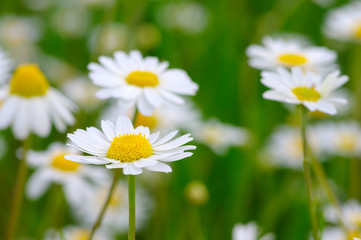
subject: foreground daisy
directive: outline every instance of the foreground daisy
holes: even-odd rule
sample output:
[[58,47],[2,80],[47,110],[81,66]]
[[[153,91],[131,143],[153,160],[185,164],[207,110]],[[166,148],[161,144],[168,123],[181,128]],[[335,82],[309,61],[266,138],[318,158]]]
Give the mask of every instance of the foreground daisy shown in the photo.
[[30,166],[36,169],[27,182],[26,194],[31,199],[37,199],[43,195],[49,188],[52,183],[60,185],[68,202],[73,206],[78,206],[91,196],[93,186],[95,185],[104,184],[109,181],[107,173],[93,166],[86,166],[64,159],[65,154],[81,154],[78,150],[69,147],[63,144],[55,142],[51,145],[48,150],[42,152],[34,151],[29,151],[28,154],[27,159]]
[[292,40],[286,40],[279,38],[266,37],[263,41],[264,46],[252,45],[247,49],[247,54],[250,59],[249,64],[256,69],[265,70],[275,70],[279,67],[291,68],[296,66],[304,70],[320,73],[328,72],[335,68],[335,63],[337,56],[335,52],[323,47],[304,46],[300,41],[294,39]]
[[72,102],[50,86],[48,81],[37,65],[33,64],[20,65],[15,71],[9,85],[3,89],[4,93],[3,104],[0,110],[0,129],[5,129],[11,125],[15,137],[19,139],[25,139],[32,132],[42,137],[46,137],[50,134],[52,122],[59,131],[65,131],[66,125],[70,125],[74,123],[74,118],[72,113],[77,108]]
[[127,175],[137,175],[143,172],[142,167],[152,171],[167,172],[173,171],[168,165],[162,162],[170,162],[179,160],[191,156],[192,152],[184,152],[187,150],[192,150],[197,147],[191,145],[181,146],[193,140],[189,133],[173,140],[172,139],[179,131],[174,131],[168,134],[164,138],[159,138],[159,132],[150,134],[149,128],[141,126],[134,128],[128,117],[120,116],[115,123],[106,120],[101,122],[102,127],[102,131],[92,127],[82,130],[78,129],[72,134],[68,134],[68,138],[72,141],[69,145],[93,156],[70,155],[65,156],[66,159],[80,163],[104,165],[109,169],[118,168],[123,168],[123,173]]
[[131,51],[129,55],[120,51],[114,53],[114,59],[102,55],[99,59],[101,64],[91,63],[88,67],[90,71],[90,77],[95,84],[104,88],[97,92],[97,97],[101,99],[115,98],[119,99],[119,104],[128,109],[136,105],[140,113],[147,116],[152,115],[155,109],[170,104],[182,105],[185,101],[177,95],[195,95],[198,89],[198,85],[193,82],[189,77],[186,72],[180,69],[168,69],[168,62],[160,62],[156,57],[145,57],[144,59],[139,51]]
[[270,240],[274,239],[274,235],[272,234],[268,234],[261,237],[260,236],[260,232],[256,224],[257,223],[252,222],[245,225],[241,224],[239,224],[235,225],[233,229],[232,238],[234,240],[258,240],[256,239],[263,240]]
[[301,68],[295,67],[290,72],[280,67],[277,72],[262,72],[262,78],[261,82],[268,87],[272,89],[267,91],[263,94],[263,98],[278,101],[293,104],[302,104],[312,112],[317,110],[328,114],[333,115],[337,113],[335,103],[344,104],[348,102],[344,99],[335,97],[332,97],[332,92],[345,84],[348,80],[348,76],[339,76],[339,72],[334,72],[324,77],[320,75],[309,72],[303,73]]
[[325,34],[334,39],[344,41],[354,41],[361,42],[361,1],[353,1],[347,5],[332,11],[328,14],[326,20],[325,25],[323,29]]

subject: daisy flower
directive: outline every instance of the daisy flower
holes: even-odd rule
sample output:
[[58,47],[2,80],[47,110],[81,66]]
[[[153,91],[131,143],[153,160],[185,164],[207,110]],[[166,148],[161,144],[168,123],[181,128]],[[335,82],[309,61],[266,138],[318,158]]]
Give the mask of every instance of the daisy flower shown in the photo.
[[325,24],[323,28],[324,33],[331,38],[342,41],[352,41],[361,42],[361,1],[354,1],[342,7],[329,12],[326,18]]
[[[266,163],[275,166],[301,170],[303,166],[303,148],[301,136],[299,129],[294,127],[288,126],[281,126],[276,129],[272,134],[267,142],[267,144],[263,154],[267,157],[261,157],[267,161]],[[310,145],[314,154],[319,155],[320,153],[319,142],[316,134],[311,130],[309,136]]]
[[[360,203],[355,200],[349,200],[349,201],[341,206],[341,216],[347,228],[351,229],[352,230],[356,230],[361,229],[361,207]],[[324,212],[325,219],[329,222],[337,224],[338,222],[337,214],[337,210],[333,207],[331,206],[327,208],[326,208]]]
[[292,40],[285,40],[281,38],[277,38],[265,37],[263,41],[264,46],[252,45],[248,48],[246,53],[250,59],[249,61],[249,65],[257,69],[264,70],[269,70],[273,71],[280,67],[290,68],[295,67],[299,67],[304,71],[310,71],[318,73],[326,73],[336,68],[335,62],[337,57],[336,52],[335,52],[324,47],[305,46],[299,41],[294,39]]
[[189,134],[184,135],[173,140],[172,139],[179,131],[174,131],[159,139],[159,132],[151,134],[148,127],[140,126],[134,129],[132,124],[128,117],[120,116],[117,120],[115,124],[109,120],[101,121],[102,131],[92,127],[85,130],[78,129],[72,134],[68,134],[68,138],[72,141],[68,145],[94,156],[69,155],[65,156],[66,159],[80,163],[101,165],[105,164],[107,168],[111,169],[118,168],[123,168],[123,173],[127,175],[137,175],[143,172],[142,167],[152,171],[167,172],[172,172],[172,168],[163,162],[173,162],[190,156],[194,153],[184,151],[197,148],[191,145],[181,146],[193,140]]
[[344,104],[348,103],[345,99],[332,96],[333,91],[345,84],[348,80],[348,76],[339,76],[339,72],[336,71],[327,75],[325,78],[320,75],[309,72],[303,73],[301,68],[295,67],[290,72],[280,67],[277,72],[262,72],[262,78],[261,82],[268,87],[272,89],[267,91],[263,94],[263,98],[278,101],[293,104],[302,104],[312,112],[317,110],[328,114],[333,115],[337,113],[335,103]]
[[195,140],[207,146],[213,150],[217,154],[222,155],[226,154],[229,148],[231,147],[244,145],[249,139],[250,135],[246,129],[229,124],[223,123],[216,119],[211,119],[206,122],[202,122],[198,127],[194,129],[194,136]]
[[15,137],[19,139],[25,139],[32,132],[42,137],[46,137],[50,134],[52,121],[58,130],[62,132],[66,130],[66,125],[70,125],[74,123],[74,118],[72,113],[77,107],[59,92],[51,87],[48,81],[37,65],[31,64],[20,65],[15,71],[9,84],[0,90],[3,94],[3,104],[0,110],[0,129],[5,129],[11,125]]
[[94,184],[103,184],[109,180],[106,172],[93,166],[85,166],[75,162],[64,159],[64,156],[68,154],[79,154],[79,151],[60,143],[53,143],[48,150],[41,152],[30,150],[27,155],[27,160],[30,166],[31,167],[35,168],[35,171],[29,179],[27,183],[26,190],[27,196],[31,199],[37,199],[43,195],[50,186],[53,183],[61,185],[65,196],[69,203],[74,206],[77,206],[88,198],[92,196],[92,189]]
[[[106,232],[120,234],[127,233],[129,221],[128,206],[129,202],[128,197],[128,187],[126,182],[119,181],[113,194],[102,222],[101,231]],[[75,208],[74,211],[78,220],[86,226],[91,226],[95,221],[107,197],[108,188],[104,186],[93,189],[92,197],[82,202],[81,206]],[[150,211],[153,206],[153,201],[146,193],[143,189],[137,186],[135,208],[136,206],[136,223],[137,229],[142,228],[150,216]],[[92,212],[88,210],[92,208]]]
[[247,224],[246,225],[240,224],[235,225],[233,229],[232,238],[234,240],[258,240],[256,239],[263,240],[270,240],[274,239],[274,235],[272,234],[268,234],[261,237],[260,238],[260,233],[257,225],[253,222]]
[[119,104],[130,108],[136,105],[140,113],[147,116],[152,115],[155,109],[169,105],[182,105],[185,101],[177,94],[186,95],[194,95],[198,89],[198,85],[193,82],[189,77],[186,72],[180,69],[168,69],[168,62],[160,62],[156,57],[145,57],[144,59],[139,51],[131,51],[129,55],[123,52],[119,51],[114,54],[114,59],[109,57],[101,56],[98,61],[102,64],[90,63],[88,67],[90,71],[90,77],[95,84],[104,88],[97,92],[97,97],[101,99],[115,98],[119,99]]
[[7,53],[3,51],[3,50],[0,46],[0,84],[2,84],[6,82],[9,78],[13,67],[13,62],[12,60],[8,58]]

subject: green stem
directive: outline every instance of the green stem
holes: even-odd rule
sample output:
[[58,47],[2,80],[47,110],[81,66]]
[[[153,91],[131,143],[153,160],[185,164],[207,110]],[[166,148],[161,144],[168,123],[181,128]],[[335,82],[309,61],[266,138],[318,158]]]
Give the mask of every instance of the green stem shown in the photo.
[[307,114],[306,110],[302,106],[301,108],[302,122],[301,131],[303,147],[303,153],[304,161],[303,159],[304,174],[307,192],[307,198],[310,217],[311,218],[312,230],[313,239],[316,240],[320,240],[319,236],[318,227],[318,223],[316,214],[315,207],[314,208],[315,203],[313,200],[312,191],[313,193],[311,174],[310,163],[311,163],[308,152],[308,145],[306,133],[307,121]]
[[128,178],[128,188],[129,206],[129,223],[128,240],[135,240],[135,197],[135,175],[129,175]]
[[313,168],[320,183],[327,195],[330,202],[336,210],[336,212],[340,226],[346,231],[344,232],[349,232],[343,221],[342,217],[342,213],[340,204],[329,182],[326,174],[322,166],[314,156],[312,156],[312,162]]
[[103,218],[107,208],[111,200],[111,198],[117,184],[118,179],[120,174],[120,169],[116,169],[114,174],[113,181],[108,193],[107,198],[97,218],[97,219],[92,228],[88,239],[91,240],[92,240],[97,229],[101,224]]
[[18,171],[14,192],[10,215],[10,217],[7,231],[5,240],[11,240],[14,238],[14,234],[16,230],[19,214],[21,209],[21,205],[24,191],[24,187],[26,179],[28,168],[26,160],[26,155],[30,145],[30,137],[29,135],[28,139],[23,142],[23,148],[22,155],[19,166]]

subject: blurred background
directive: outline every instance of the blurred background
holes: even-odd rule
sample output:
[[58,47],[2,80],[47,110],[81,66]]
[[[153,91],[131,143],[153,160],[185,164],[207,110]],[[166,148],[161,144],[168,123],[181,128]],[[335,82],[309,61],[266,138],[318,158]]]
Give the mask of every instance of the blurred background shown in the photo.
[[[315,45],[324,46],[337,51],[341,72],[355,78],[361,74],[361,47],[354,43],[342,43],[331,40],[323,35],[322,28],[327,12],[350,1],[342,0],[261,0],[257,1],[241,0],[174,1],[76,0],[14,0],[0,2],[0,45],[17,64],[36,62],[45,73],[52,85],[78,104],[77,121],[67,132],[88,126],[99,126],[99,120],[110,102],[95,99],[94,92],[98,89],[88,78],[87,64],[95,62],[100,55],[112,55],[114,51],[138,49],[146,56],[155,56],[170,63],[170,67],[184,69],[199,86],[199,91],[193,99],[192,108],[196,109],[205,123],[229,124],[242,129],[242,141],[226,143],[220,150],[210,136],[196,140],[197,149],[192,157],[172,164],[173,172],[169,174],[157,173],[144,174],[138,178],[138,185],[144,195],[144,220],[136,235],[138,240],[231,239],[234,224],[256,222],[263,233],[274,233],[277,239],[305,240],[309,238],[310,224],[307,209],[304,181],[301,168],[272,163],[272,154],[266,150],[275,146],[280,151],[289,147],[284,144],[273,145],[272,135],[281,128],[295,128],[299,126],[297,111],[277,102],[263,100],[262,93],[267,89],[260,84],[260,71],[250,68],[247,62],[246,49],[250,44],[261,44],[263,36],[283,34],[300,37]],[[44,195],[37,199],[24,199],[17,231],[17,239],[40,239],[50,234],[49,229],[65,229],[69,226],[84,226],[57,184],[53,184]],[[355,153],[351,156],[337,155],[330,157],[323,163],[332,185],[341,203],[351,199],[361,200],[361,163]],[[18,163],[16,154],[20,146],[9,129],[0,134],[0,237],[5,234]],[[34,136],[32,148],[39,151],[46,150],[52,141],[66,142],[66,134],[53,130],[51,135],[45,139]],[[357,102],[338,117],[313,118],[314,123],[354,118],[353,107],[359,107]],[[319,217],[325,226],[321,209],[329,203],[323,191],[319,190],[316,195],[319,202]],[[126,227],[125,231],[107,232],[112,235],[109,239],[126,239]],[[345,94],[352,99],[353,87],[348,83]],[[222,134],[227,140],[227,133],[221,131],[208,134]],[[34,168],[27,175],[33,174]]]

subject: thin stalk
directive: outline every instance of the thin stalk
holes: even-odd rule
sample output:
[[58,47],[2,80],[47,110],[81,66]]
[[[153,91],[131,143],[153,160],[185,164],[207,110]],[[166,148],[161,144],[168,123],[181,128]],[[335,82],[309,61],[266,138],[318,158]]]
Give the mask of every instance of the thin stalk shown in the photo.
[[92,228],[88,239],[91,240],[92,240],[97,229],[101,224],[103,218],[107,208],[111,200],[111,198],[117,184],[118,179],[120,174],[120,169],[116,169],[114,175],[111,187],[110,188],[108,193],[107,198],[97,218],[97,219]]
[[28,139],[23,142],[23,148],[22,155],[19,166],[18,171],[14,192],[12,204],[10,212],[10,217],[5,240],[11,240],[14,238],[14,234],[16,230],[19,214],[21,209],[21,205],[24,191],[24,187],[26,179],[28,168],[26,160],[26,155],[30,145],[30,137],[29,135]]
[[330,202],[336,210],[338,221],[340,225],[345,231],[345,232],[349,232],[343,221],[342,217],[341,206],[329,182],[326,174],[322,166],[317,159],[313,156],[312,157],[312,165],[316,175],[321,185],[325,191],[327,195]]
[[128,240],[135,240],[135,217],[136,219],[135,212],[135,175],[129,175],[128,178],[128,190],[129,208],[129,223]]
[[311,220],[312,227],[312,231],[313,239],[316,240],[320,240],[318,229],[319,229],[318,224],[316,213],[314,206],[313,196],[312,195],[313,191],[311,175],[310,163],[311,163],[309,156],[308,144],[307,139],[306,133],[307,121],[307,114],[306,110],[302,107],[301,108],[301,116],[302,120],[301,131],[303,150],[303,155],[304,161],[303,159],[304,174],[307,192],[307,195],[308,207]]

